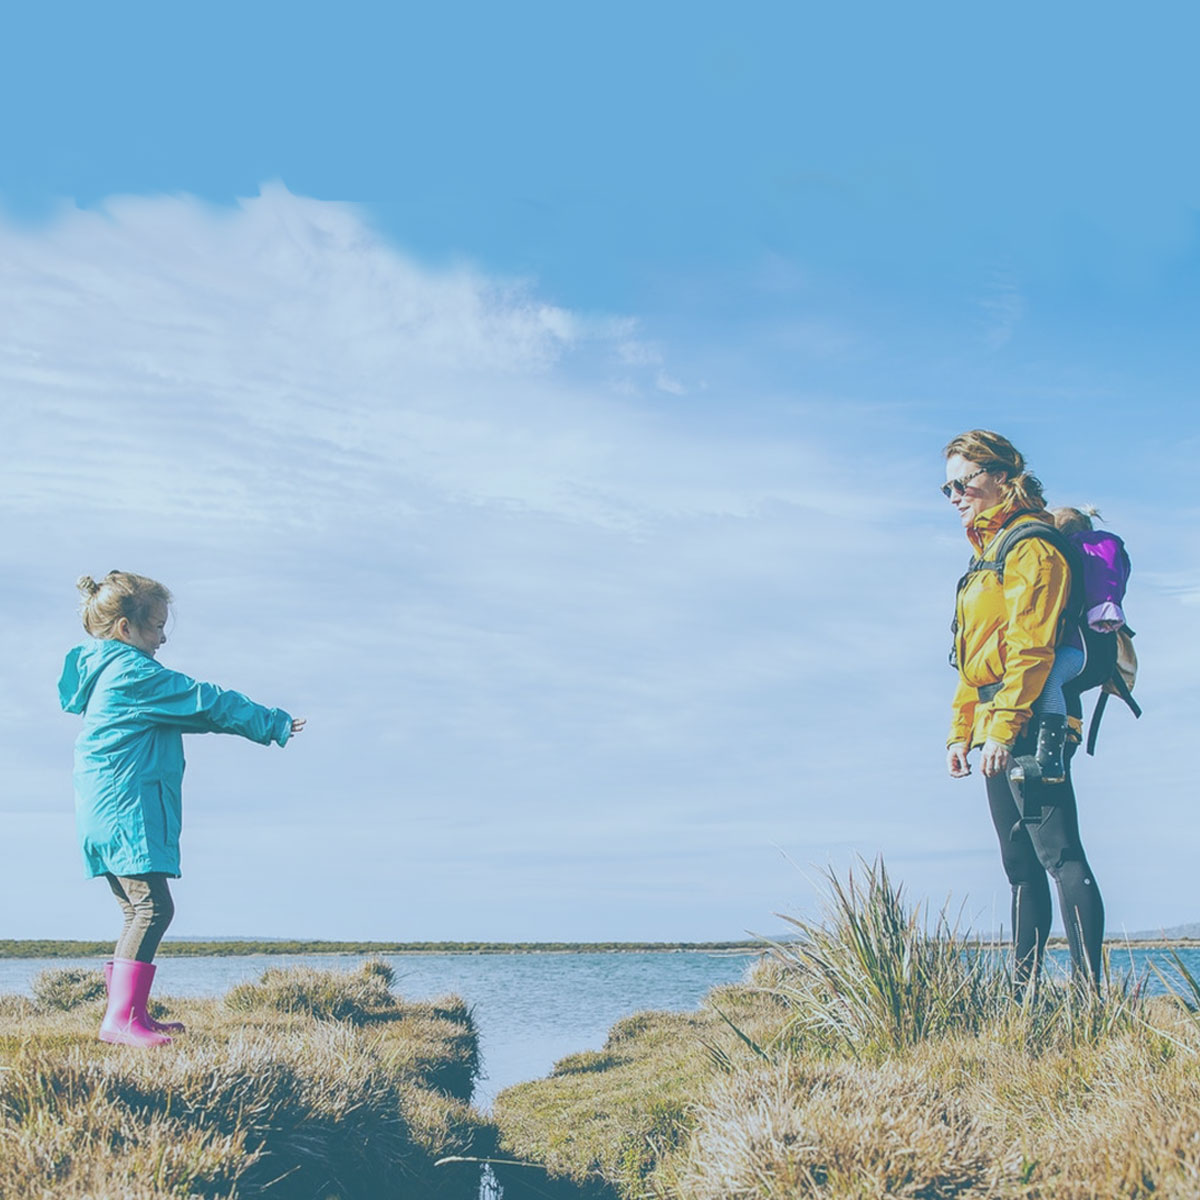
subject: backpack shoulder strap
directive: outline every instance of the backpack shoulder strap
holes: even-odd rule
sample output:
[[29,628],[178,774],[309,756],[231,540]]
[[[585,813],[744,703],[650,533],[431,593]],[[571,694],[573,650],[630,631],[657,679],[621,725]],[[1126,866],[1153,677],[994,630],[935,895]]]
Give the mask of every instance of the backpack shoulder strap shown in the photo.
[[1080,554],[1070,539],[1053,525],[1039,520],[1028,520],[1012,524],[1002,530],[979,558],[972,563],[973,568],[994,570],[1002,583],[1004,576],[1004,564],[1008,555],[1016,545],[1030,538],[1038,538],[1048,543],[1062,554],[1069,568],[1070,579],[1069,614],[1076,617],[1082,613],[1084,605],[1082,560]]
[[[984,571],[993,573],[999,582],[1003,584],[1005,560],[1014,546],[1031,537],[1038,537],[1054,546],[1066,559],[1069,568],[1070,588],[1068,603],[1063,612],[1059,628],[1060,634],[1072,621],[1078,621],[1084,610],[1082,580],[1083,576],[1081,556],[1066,536],[1050,523],[1036,519],[1018,520],[1029,511],[1023,510],[1010,516],[990,543],[978,554],[971,559],[966,571],[957,582],[956,595],[961,593],[973,576]],[[957,640],[952,645],[949,657],[950,665],[957,667]],[[958,621],[956,615],[951,624],[951,633],[956,639],[958,631]]]

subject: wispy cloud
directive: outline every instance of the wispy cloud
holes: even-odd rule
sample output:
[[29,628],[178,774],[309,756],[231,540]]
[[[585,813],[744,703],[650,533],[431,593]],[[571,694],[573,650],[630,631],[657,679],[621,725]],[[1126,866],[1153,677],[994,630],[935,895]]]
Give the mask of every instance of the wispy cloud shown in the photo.
[[984,342],[992,349],[999,349],[1011,342],[1024,316],[1026,303],[1017,282],[1003,273],[998,272],[993,275],[988,287],[978,303],[981,310]]

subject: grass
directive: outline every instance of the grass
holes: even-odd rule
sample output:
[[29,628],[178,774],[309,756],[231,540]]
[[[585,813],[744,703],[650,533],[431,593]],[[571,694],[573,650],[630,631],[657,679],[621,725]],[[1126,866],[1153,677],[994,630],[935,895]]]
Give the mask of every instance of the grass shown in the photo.
[[591,1195],[609,1200],[791,1200],[797,1196],[831,1200],[976,1198],[1081,1200],[1085,1197],[1190,1198],[1200,1195],[1200,985],[1183,972],[1185,994],[1146,998],[1140,979],[1108,977],[1102,1001],[1054,979],[1018,1002],[1005,956],[984,950],[948,916],[910,907],[877,862],[842,881],[830,875],[822,921],[795,923],[799,940],[774,946],[742,988],[717,990],[696,1014],[640,1014],[615,1027],[604,1050],[562,1061],[550,1077],[503,1092],[495,1104],[503,1152],[540,1163],[543,1173],[525,1172],[536,1190],[506,1194],[506,1200],[551,1193],[570,1180],[585,1182]]
[[443,1157],[488,1155],[493,1147],[493,1128],[468,1105],[479,1058],[470,1012],[458,998],[412,1005],[390,993],[388,968],[369,964],[355,972],[274,972],[222,999],[170,1001],[165,1008],[189,1027],[171,1046],[142,1051],[99,1043],[95,1037],[104,1001],[89,998],[85,979],[47,980],[45,999],[0,998],[4,1033],[0,1037],[0,1195],[5,1200],[161,1200],[166,1197],[265,1198],[273,1200],[350,1200],[396,1195],[476,1200],[478,1170],[434,1165]]

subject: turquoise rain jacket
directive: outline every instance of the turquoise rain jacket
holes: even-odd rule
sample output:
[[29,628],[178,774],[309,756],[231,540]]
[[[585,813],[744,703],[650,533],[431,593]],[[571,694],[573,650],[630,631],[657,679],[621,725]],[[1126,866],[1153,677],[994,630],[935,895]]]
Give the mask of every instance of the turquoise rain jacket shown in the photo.
[[86,874],[132,876],[156,871],[178,877],[182,781],[185,768],[182,734],[225,731],[265,745],[275,740],[282,747],[290,737],[292,717],[283,710],[258,706],[242,694],[197,681],[166,668],[144,652],[119,640],[89,640],[68,652],[58,689],[63,710],[83,714],[83,729],[76,741],[74,774],[77,824]]

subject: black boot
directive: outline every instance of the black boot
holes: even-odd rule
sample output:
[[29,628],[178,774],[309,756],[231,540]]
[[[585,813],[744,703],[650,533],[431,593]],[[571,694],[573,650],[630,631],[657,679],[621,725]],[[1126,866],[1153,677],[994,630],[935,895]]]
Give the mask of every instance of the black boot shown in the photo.
[[1066,778],[1066,769],[1064,754],[1067,732],[1067,718],[1065,714],[1057,714],[1049,713],[1036,718],[1037,738],[1035,757],[1040,768],[1041,782],[1045,784],[1056,784],[1064,782]]

